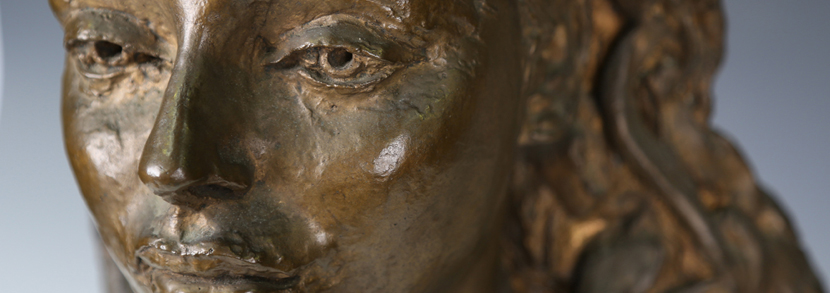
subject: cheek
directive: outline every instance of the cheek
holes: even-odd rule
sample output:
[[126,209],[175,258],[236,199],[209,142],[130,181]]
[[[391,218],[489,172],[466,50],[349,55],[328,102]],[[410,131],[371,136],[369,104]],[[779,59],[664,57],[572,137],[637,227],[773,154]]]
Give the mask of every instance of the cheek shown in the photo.
[[300,213],[318,222],[330,233],[337,236],[340,244],[381,240],[388,243],[400,243],[403,237],[387,238],[398,233],[373,233],[377,226],[402,228],[413,222],[433,204],[454,191],[443,187],[442,172],[453,164],[456,143],[471,116],[463,111],[476,111],[469,106],[468,72],[454,68],[446,69],[429,62],[410,67],[379,84],[371,92],[342,95],[328,89],[320,89],[290,78],[275,77],[257,84],[251,101],[247,102],[251,110],[247,139],[255,148],[257,180],[272,189],[286,190],[281,196],[294,203]]
[[90,87],[96,87],[104,81],[90,80],[78,74],[70,64],[64,76],[63,116],[65,144],[69,158],[84,198],[94,217],[101,234],[110,238],[105,240],[111,248],[124,239],[129,232],[125,229],[131,221],[130,207],[140,200],[150,198],[139,194],[149,193],[137,177],[138,160],[158,109],[163,85],[159,83],[135,77],[128,77],[109,82],[105,91],[94,93],[90,92]]

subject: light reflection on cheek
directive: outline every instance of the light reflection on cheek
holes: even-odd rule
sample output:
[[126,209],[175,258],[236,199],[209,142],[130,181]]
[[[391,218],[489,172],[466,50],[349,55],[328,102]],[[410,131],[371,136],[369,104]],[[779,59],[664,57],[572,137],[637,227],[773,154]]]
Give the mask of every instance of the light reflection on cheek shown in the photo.
[[374,161],[374,174],[384,177],[387,177],[395,172],[401,164],[403,162],[406,152],[407,145],[409,141],[409,134],[405,133],[396,138],[385,147]]
[[86,145],[85,150],[94,164],[101,173],[106,176],[112,178],[117,178],[118,173],[120,173],[120,166],[114,162],[111,161],[114,149],[120,150],[118,139],[115,134],[102,133],[100,132],[89,135],[87,138],[88,143]]
[[[121,124],[132,125],[128,122],[121,122],[114,120],[100,121],[94,119],[81,124],[91,125],[89,124],[98,125],[98,124],[109,125],[106,130],[100,129],[91,131],[82,128],[75,131],[78,132],[86,132],[83,139],[84,143],[82,149],[89,157],[99,175],[114,179],[118,182],[123,182],[124,180],[133,179],[136,168],[137,159],[141,152],[144,144],[146,135],[137,135],[136,132],[148,132],[150,131],[136,130],[128,127],[118,126]],[[120,113],[108,114],[113,117],[121,114]]]
[[310,226],[310,230],[313,234],[313,238],[317,243],[317,244],[321,246],[325,246],[329,244],[329,235],[318,223],[314,221],[310,221],[309,226]]

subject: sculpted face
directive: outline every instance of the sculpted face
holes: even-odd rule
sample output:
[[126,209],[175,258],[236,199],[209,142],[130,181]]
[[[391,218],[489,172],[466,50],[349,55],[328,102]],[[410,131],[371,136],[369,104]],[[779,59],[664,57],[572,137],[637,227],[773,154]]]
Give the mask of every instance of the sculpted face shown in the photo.
[[232,0],[52,0],[52,6],[66,31],[67,54],[63,98],[63,117],[66,146],[76,177],[107,249],[136,292],[272,292],[276,291],[389,292],[493,291],[501,202],[512,165],[520,110],[518,40],[514,8],[508,3],[437,0],[405,1],[362,0],[264,1]]

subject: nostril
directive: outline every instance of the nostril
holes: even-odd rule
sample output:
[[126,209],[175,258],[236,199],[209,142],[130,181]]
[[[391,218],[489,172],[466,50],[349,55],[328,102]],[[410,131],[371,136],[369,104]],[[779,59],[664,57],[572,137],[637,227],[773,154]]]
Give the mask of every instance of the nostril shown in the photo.
[[187,192],[197,197],[218,199],[223,200],[231,199],[237,197],[237,191],[228,187],[223,186],[218,184],[208,184],[204,185],[191,186],[187,191]]
[[177,191],[159,194],[164,200],[174,205],[194,209],[198,211],[210,205],[226,201],[238,199],[244,196],[245,188],[235,188],[236,186],[232,184],[229,186],[213,183],[215,184],[199,184],[183,188]]

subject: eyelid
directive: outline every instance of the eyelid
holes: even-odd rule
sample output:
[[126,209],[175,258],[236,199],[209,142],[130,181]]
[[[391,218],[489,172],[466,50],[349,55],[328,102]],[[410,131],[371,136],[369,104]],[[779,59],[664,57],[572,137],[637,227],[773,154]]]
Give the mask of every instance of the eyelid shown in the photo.
[[120,45],[127,51],[143,53],[162,58],[170,50],[151,30],[142,24],[134,17],[126,13],[112,10],[94,8],[81,10],[70,16],[65,25],[65,33],[64,44],[67,49],[71,49],[76,42],[95,41],[107,41]]
[[264,61],[265,65],[278,63],[284,58],[296,51],[314,47],[328,47],[353,48],[364,54],[396,63],[407,63],[422,59],[415,51],[385,37],[375,33],[348,15],[329,15],[314,20],[298,28],[283,34],[281,41],[275,45],[276,49],[266,55]]

